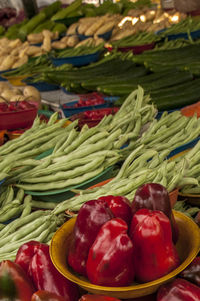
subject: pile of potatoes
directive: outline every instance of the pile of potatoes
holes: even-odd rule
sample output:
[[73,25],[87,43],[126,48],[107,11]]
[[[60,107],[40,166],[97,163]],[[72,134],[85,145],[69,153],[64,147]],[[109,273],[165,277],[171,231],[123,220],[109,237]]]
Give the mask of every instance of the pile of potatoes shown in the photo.
[[9,83],[5,82],[0,82],[0,102],[11,102],[22,101],[26,100],[27,101],[31,101],[38,102],[39,106],[38,104],[39,109],[41,106],[41,97],[40,93],[35,87],[31,86],[26,86],[20,89],[12,86]]
[[[100,44],[105,43],[105,40],[100,36],[114,29],[118,24],[123,17],[124,16],[116,15],[106,15],[102,16],[90,17],[81,18],[77,23],[73,23],[68,29],[66,34],[68,35],[63,39],[63,44],[59,45],[63,48],[59,48],[62,49],[68,47],[77,47],[85,45],[90,46],[97,46]],[[84,40],[80,41],[78,35],[78,34],[86,36],[88,36],[88,38]]]
[[[43,30],[43,32],[38,34],[31,34],[27,36],[27,41],[23,42],[20,39],[10,40],[5,37],[0,39],[0,71],[4,71],[9,69],[13,69],[19,67],[24,64],[28,61],[29,57],[34,57],[39,56],[48,52],[52,49],[52,41],[58,38],[58,32],[53,33],[48,30]],[[40,43],[42,44],[40,46],[32,45]]]

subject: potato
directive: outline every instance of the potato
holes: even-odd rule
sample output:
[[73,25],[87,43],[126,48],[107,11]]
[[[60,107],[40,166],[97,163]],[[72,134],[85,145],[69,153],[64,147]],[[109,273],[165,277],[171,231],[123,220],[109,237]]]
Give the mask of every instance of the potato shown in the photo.
[[42,31],[43,37],[44,37],[42,47],[41,45],[42,50],[47,51],[45,52],[49,52],[51,49],[51,45],[52,33],[48,30],[44,30]]
[[66,45],[67,44],[59,41],[55,41],[54,43],[53,41],[51,45],[53,49],[63,49],[67,47]]
[[41,52],[41,47],[35,46],[29,46],[26,51],[25,53],[29,56],[32,56],[40,52]]
[[28,62],[28,57],[25,53],[24,56],[20,58],[13,64],[12,68],[17,68]]
[[33,55],[31,56],[33,57],[37,57],[43,55],[45,52],[42,51],[37,53]]
[[72,47],[76,46],[79,42],[79,39],[77,35],[73,36],[70,36],[67,41],[67,46]]
[[88,36],[94,35],[99,28],[104,24],[105,24],[107,17],[108,16],[102,16],[104,17],[99,17],[99,19],[90,26],[89,27],[85,32],[85,35]]
[[94,45],[95,41],[94,43],[95,40],[91,37],[92,38],[88,38],[84,40],[83,40],[76,45],[75,48],[85,45],[88,46]]
[[17,40],[11,40],[8,45],[11,49],[12,47],[12,49],[22,45],[22,43],[20,39],[15,39]]
[[67,46],[67,42],[69,38],[68,36],[65,36],[59,41],[66,44]]
[[97,46],[106,42],[105,41],[103,38],[100,38],[96,36],[94,36],[94,40],[95,44],[93,45]]
[[116,23],[116,21],[114,20],[112,21],[107,22],[100,27],[96,32],[95,34],[98,35],[104,34],[105,33],[111,30],[112,30],[112,29]]
[[27,37],[27,39],[30,43],[34,44],[41,43],[43,40],[43,34],[41,33],[31,33],[33,34],[29,34]]
[[35,87],[31,86],[25,86],[25,87],[23,91],[23,95],[30,100],[34,101],[39,103],[39,107],[41,107],[41,97],[40,93]]
[[10,101],[10,100],[13,96],[17,96],[16,95],[12,90],[13,89],[8,89],[4,90],[1,94],[2,97],[9,101]]
[[3,61],[1,65],[1,70],[4,70],[11,69],[11,68],[15,62],[17,58],[16,57],[12,55],[8,55]]
[[12,88],[12,91],[17,95],[22,95],[22,90],[18,88],[14,88],[16,87]]
[[10,89],[10,85],[6,82],[0,82],[0,93],[7,89]]
[[18,56],[21,50],[21,47],[17,47],[13,49],[13,50],[9,53],[14,56]]
[[26,100],[26,97],[23,95],[15,95],[10,98],[10,102],[22,101]]
[[67,30],[67,35],[72,35],[76,34],[76,30],[79,25],[78,23],[75,23],[71,24],[69,28]]

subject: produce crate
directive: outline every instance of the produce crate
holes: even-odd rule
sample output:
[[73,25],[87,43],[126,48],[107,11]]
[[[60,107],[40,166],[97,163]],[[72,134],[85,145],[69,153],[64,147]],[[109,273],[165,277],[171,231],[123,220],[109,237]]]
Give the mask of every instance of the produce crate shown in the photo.
[[37,114],[37,108],[31,108],[33,109],[22,110],[24,111],[10,112],[6,112],[0,113],[0,130],[10,130],[22,128],[26,128],[31,126]]
[[106,108],[110,106],[112,102],[106,101],[102,104],[90,106],[76,107],[71,107],[78,103],[78,99],[77,101],[68,102],[68,103],[61,105],[61,109],[63,110],[65,117],[70,117],[70,116],[78,114],[86,111],[90,111],[96,109]]
[[79,67],[84,66],[97,61],[99,58],[101,52],[97,52],[95,53],[84,55],[71,57],[59,58],[55,58],[51,57],[51,60],[54,66],[60,66],[64,64],[71,64],[76,67]]

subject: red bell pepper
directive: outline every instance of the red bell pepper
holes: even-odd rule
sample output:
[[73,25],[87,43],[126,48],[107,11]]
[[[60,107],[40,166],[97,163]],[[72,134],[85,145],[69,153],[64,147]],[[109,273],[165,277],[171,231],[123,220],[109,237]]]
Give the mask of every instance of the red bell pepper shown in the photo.
[[137,281],[141,282],[145,282],[152,281],[167,274],[177,267],[180,262],[178,254],[174,245],[172,241],[172,234],[170,222],[167,216],[163,212],[159,211],[154,211],[146,209],[139,209],[134,215],[131,223],[130,232],[130,236],[133,242],[134,248],[134,254],[133,258],[134,264],[135,274]]
[[83,295],[79,300],[80,301],[120,301],[120,300],[113,297],[101,295],[97,295],[85,294],[87,295]]
[[89,251],[86,268],[88,277],[91,282],[98,285],[113,286],[124,286],[128,285],[133,281],[134,277],[134,272],[133,257],[134,249],[133,244],[131,240],[127,234],[128,227],[126,223],[122,219],[118,218],[113,218],[105,223],[101,228],[92,246]]
[[49,253],[49,248],[47,244],[47,248],[39,248],[30,261],[29,265],[29,269],[28,271],[31,278],[37,290],[44,290],[57,295],[63,297],[65,301],[77,301],[79,296],[78,287],[73,283],[67,279],[61,274],[58,271],[54,266],[51,260]]
[[69,250],[68,257],[68,261],[69,265],[73,268],[73,270],[82,275],[87,276],[86,269],[86,263],[88,255],[89,250],[93,243],[102,225],[113,217],[113,215],[106,202],[102,200],[91,200],[83,204],[79,211],[74,228],[73,232],[73,236]]
[[106,201],[114,216],[114,217],[118,217],[123,219],[129,226],[132,218],[132,214],[131,205],[129,201],[126,197],[122,196],[115,196],[109,195],[107,196],[103,196],[98,199],[100,199]]
[[28,272],[28,270],[30,261],[34,255],[37,251],[37,250],[42,248],[44,249],[48,249],[48,245],[41,243],[37,241],[30,241],[28,242],[23,244],[18,250],[17,255],[16,253],[15,263],[19,264],[27,274]]
[[180,277],[185,279],[191,282],[192,282],[200,287],[200,256],[197,256],[186,269],[179,274]]
[[178,278],[173,281],[172,282],[162,286],[159,288],[157,296],[157,301],[196,301],[200,300],[200,288],[197,286],[184,279],[180,279]]
[[65,299],[64,298],[53,293],[52,293],[45,291],[39,290],[33,294],[31,300],[32,301],[65,301]]
[[31,299],[32,294],[34,293],[35,289],[29,278],[27,276],[21,267],[17,264],[9,260],[5,260],[1,262],[0,267],[0,300],[5,301],[5,300],[20,301],[30,301]]
[[132,203],[132,213],[135,214],[139,209],[146,208],[152,210],[159,210],[165,213],[170,220],[171,226],[172,228],[173,242],[176,243],[178,239],[178,229],[173,213],[171,206],[168,190],[162,185],[157,183],[148,183],[139,187],[136,192]]

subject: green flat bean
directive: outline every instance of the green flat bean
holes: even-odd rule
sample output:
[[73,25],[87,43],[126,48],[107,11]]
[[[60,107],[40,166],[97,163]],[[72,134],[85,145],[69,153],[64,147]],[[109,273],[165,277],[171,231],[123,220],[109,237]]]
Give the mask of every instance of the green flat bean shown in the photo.
[[2,206],[3,207],[8,204],[9,204],[13,201],[14,195],[14,190],[12,186],[13,185],[10,185],[8,190],[8,194],[7,194]]
[[11,207],[9,211],[5,212],[4,213],[0,215],[0,222],[2,223],[7,221],[13,218],[18,217],[21,213],[23,209],[23,205],[19,205],[16,207],[12,208]]
[[31,205],[32,197],[31,195],[26,195],[24,199],[24,203],[23,210],[21,216],[22,217],[29,215],[31,213],[32,207]]
[[116,177],[116,179],[118,179],[124,177],[126,173],[126,171],[128,167],[129,165],[130,167],[131,162],[134,160],[144,147],[144,145],[140,145],[142,146],[137,147],[127,158],[124,162],[119,172]]
[[54,209],[56,207],[56,203],[52,202],[45,202],[32,200],[31,202],[31,206],[34,208],[45,209]]
[[[4,236],[8,236],[8,234],[11,234],[17,231],[22,227],[28,224],[28,229],[31,222],[36,222],[34,221],[41,217],[44,218],[44,216],[48,215],[49,213],[49,211],[46,211],[38,210],[34,212],[33,212],[29,215],[22,218],[23,217],[18,218],[18,219],[13,221],[7,225],[6,226],[5,228],[0,231],[0,238],[1,236],[0,244]],[[22,234],[23,236],[23,233]]]
[[51,115],[49,119],[47,124],[50,125],[56,124],[55,123],[58,119],[58,112],[55,112],[55,113]]
[[[45,128],[40,131],[37,132],[20,140],[17,139],[11,140],[14,141],[14,142],[3,149],[1,147],[0,151],[0,155],[5,155],[22,146],[22,145],[26,145],[28,143],[32,141],[36,141],[42,136],[48,135],[48,134],[53,132],[57,129],[61,128],[64,124],[66,121],[66,119],[62,119],[56,123]],[[5,146],[7,144],[6,142]]]
[[85,140],[92,136],[97,130],[94,126],[93,128],[91,128],[81,135],[80,134],[76,140],[75,138],[75,141],[70,144],[72,145],[70,145],[66,148],[65,149],[65,154],[69,154],[70,153],[74,150],[78,148],[78,146],[82,144]]
[[102,164],[105,159],[104,155],[103,157],[98,157],[92,161],[82,166],[77,166],[79,167],[75,168],[72,170],[61,172],[61,171],[48,176],[39,177],[31,178],[21,178],[21,182],[26,183],[51,183],[49,182],[56,183],[57,181],[71,179],[75,177],[80,176],[84,174],[88,171],[92,171],[93,170]]
[[52,183],[44,183],[28,185],[24,184],[16,184],[17,187],[22,188],[25,190],[30,190],[35,191],[33,190],[40,191],[53,190],[65,188],[82,183],[96,176],[102,172],[103,171],[103,167],[100,167],[91,172],[87,172],[87,174],[72,179],[68,179],[63,181],[59,181]]

